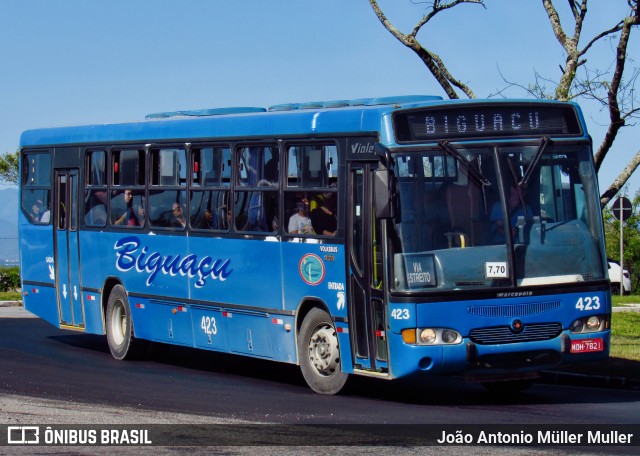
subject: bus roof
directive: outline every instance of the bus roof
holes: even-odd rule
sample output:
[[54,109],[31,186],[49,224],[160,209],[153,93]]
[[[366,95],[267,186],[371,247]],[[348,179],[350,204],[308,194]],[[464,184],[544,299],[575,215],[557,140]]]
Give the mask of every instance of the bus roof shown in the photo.
[[[494,105],[518,103],[524,104],[551,103],[562,103],[545,100],[444,100],[438,96],[414,95],[406,96],[282,104],[268,108],[238,107],[156,113],[148,115],[145,120],[125,123],[60,127],[27,130],[21,136],[20,147],[41,147],[87,144],[162,141],[209,140],[232,138],[260,138],[296,135],[318,135],[336,133],[363,133],[378,132],[382,144],[391,145],[396,143],[392,133],[390,114],[399,110],[454,106],[462,104],[490,103]],[[580,123],[585,122],[580,113]]]

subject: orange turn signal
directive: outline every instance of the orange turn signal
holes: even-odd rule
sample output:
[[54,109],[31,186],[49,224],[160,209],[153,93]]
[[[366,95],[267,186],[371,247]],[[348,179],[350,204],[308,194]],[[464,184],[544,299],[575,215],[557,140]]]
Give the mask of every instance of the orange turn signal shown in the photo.
[[404,342],[408,344],[416,344],[416,329],[414,328],[408,328],[410,329],[406,329],[402,330],[402,337]]

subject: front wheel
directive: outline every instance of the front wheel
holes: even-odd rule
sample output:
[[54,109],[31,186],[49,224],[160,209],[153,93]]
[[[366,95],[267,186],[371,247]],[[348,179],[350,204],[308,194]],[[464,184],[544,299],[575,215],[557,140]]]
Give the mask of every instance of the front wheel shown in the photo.
[[129,359],[133,358],[138,354],[140,345],[138,341],[134,340],[133,333],[133,323],[130,308],[125,290],[121,285],[116,285],[112,290],[109,296],[105,317],[107,338],[108,343],[112,356],[119,360]]
[[346,382],[348,375],[342,372],[338,339],[336,330],[329,314],[315,307],[306,316],[301,327],[298,339],[298,353],[302,374],[310,388],[317,393],[329,395],[338,393]]

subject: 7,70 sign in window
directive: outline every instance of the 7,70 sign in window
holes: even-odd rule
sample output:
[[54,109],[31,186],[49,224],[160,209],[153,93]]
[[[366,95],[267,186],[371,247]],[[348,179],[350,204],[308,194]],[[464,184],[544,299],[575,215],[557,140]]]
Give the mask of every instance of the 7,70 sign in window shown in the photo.
[[485,262],[485,274],[486,278],[509,278],[509,271],[508,266],[506,262]]

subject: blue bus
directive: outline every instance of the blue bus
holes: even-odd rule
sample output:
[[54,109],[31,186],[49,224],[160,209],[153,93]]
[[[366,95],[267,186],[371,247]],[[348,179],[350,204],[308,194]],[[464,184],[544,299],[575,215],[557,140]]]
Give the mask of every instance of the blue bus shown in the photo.
[[117,360],[138,356],[152,343],[172,344],[297,364],[311,389],[324,395],[340,392],[350,374],[386,379],[451,374],[494,388],[517,391],[528,387],[543,369],[570,363],[607,359],[609,353],[611,302],[597,180],[590,141],[579,106],[571,103],[524,100],[451,101],[431,96],[393,97],[279,105],[268,108],[241,107],[153,114],[140,122],[28,130],[21,137],[21,209],[19,217],[22,287],[26,309],[61,329],[105,335],[111,352]]

